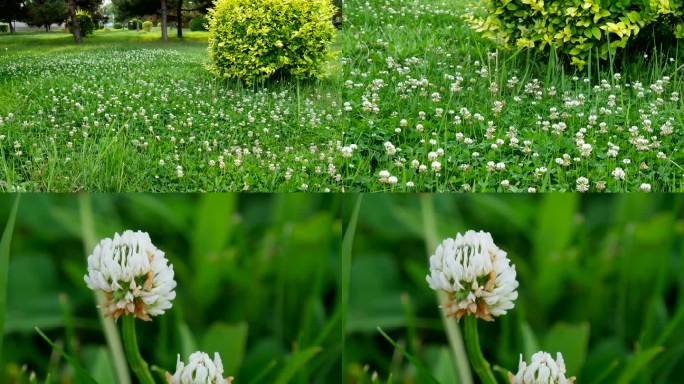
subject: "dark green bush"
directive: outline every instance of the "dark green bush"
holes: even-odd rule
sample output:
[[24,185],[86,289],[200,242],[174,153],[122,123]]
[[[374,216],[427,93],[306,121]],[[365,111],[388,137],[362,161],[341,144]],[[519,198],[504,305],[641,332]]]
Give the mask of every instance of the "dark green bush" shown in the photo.
[[113,27],[114,29],[119,30],[123,28],[123,27],[122,23],[117,23],[119,22],[115,23],[114,22]]
[[9,28],[7,24],[0,24],[0,33],[7,33],[9,30]]
[[[76,10],[76,16],[78,19],[81,36],[85,37],[89,35],[92,35],[95,29],[95,23],[92,18],[89,12],[84,10]],[[68,20],[68,26],[69,32],[73,34],[71,20]]]
[[140,20],[136,19],[130,19],[127,25],[127,29],[132,30],[138,30],[142,29],[142,23]]
[[193,31],[207,31],[208,29],[208,22],[207,17],[203,16],[201,17],[192,19],[190,22],[190,30]]

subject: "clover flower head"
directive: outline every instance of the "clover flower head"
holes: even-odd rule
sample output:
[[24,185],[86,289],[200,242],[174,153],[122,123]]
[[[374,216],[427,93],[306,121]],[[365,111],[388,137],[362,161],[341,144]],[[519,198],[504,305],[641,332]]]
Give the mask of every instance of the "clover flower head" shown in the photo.
[[168,384],[231,384],[233,379],[232,377],[223,378],[223,366],[219,353],[214,354],[213,361],[208,354],[200,351],[191,354],[187,364],[182,361],[178,355],[176,371],[172,376],[167,372],[166,377]]
[[459,319],[464,315],[470,314],[488,321],[493,321],[493,317],[501,316],[514,307],[514,302],[517,298],[517,289],[518,285],[515,268],[510,262],[505,251],[495,245],[490,233],[482,231],[478,232],[470,230],[463,234],[458,233],[455,239],[447,238],[436,248],[435,252],[430,258],[430,274],[425,278],[432,289],[447,292],[449,300],[443,307],[449,316],[453,316]]
[[172,307],[171,303],[175,296],[175,284],[173,267],[168,262],[163,252],[153,245],[148,234],[144,232],[127,230],[120,235],[116,233],[113,238],[106,238],[100,241],[88,257],[88,274],[83,277],[89,289],[104,292],[106,300],[102,306],[106,314],[116,319],[120,316],[128,314],[143,320],[151,320],[151,316],[160,315]]
[[518,372],[514,375],[509,372],[509,380],[511,384],[571,384],[575,382],[575,377],[566,378],[566,369],[562,354],[558,351],[555,361],[548,352],[539,351],[532,356],[531,361],[529,365],[524,361],[521,354]]

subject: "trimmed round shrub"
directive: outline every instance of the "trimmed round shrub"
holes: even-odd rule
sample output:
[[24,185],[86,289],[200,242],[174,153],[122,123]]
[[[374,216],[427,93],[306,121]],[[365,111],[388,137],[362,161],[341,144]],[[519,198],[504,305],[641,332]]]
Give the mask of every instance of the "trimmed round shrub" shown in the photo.
[[9,30],[9,26],[6,24],[0,24],[0,33],[7,33]]
[[472,12],[465,17],[474,29],[503,46],[514,47],[520,49],[536,49],[547,52],[553,50],[569,58],[572,65],[582,69],[587,63],[591,55],[606,59],[615,55],[618,49],[626,47],[629,42],[634,42],[641,29],[663,23],[670,23],[672,16],[681,15],[680,6],[670,7],[670,1],[621,0],[617,1],[583,0],[487,0],[483,2],[485,13],[479,16]]
[[206,17],[202,16],[204,17],[195,18],[190,21],[190,30],[193,31],[204,31],[208,30],[207,25],[208,21]]
[[142,28],[142,22],[137,19],[130,19],[127,25],[127,29],[132,30],[138,30]]
[[113,28],[116,30],[119,30],[123,28],[123,27],[122,23],[118,23],[118,22],[113,24]]
[[336,33],[332,20],[334,9],[330,0],[216,0],[214,8],[209,10],[209,43],[210,71],[220,78],[229,78],[240,79],[249,85],[273,76],[277,74],[290,75],[296,78],[315,77],[321,75],[321,67],[331,56],[330,46]]
[[142,29],[146,32],[150,32],[153,24],[153,23],[149,20],[142,23]]
[[[95,29],[95,23],[92,18],[89,12],[84,10],[80,9],[76,11],[76,16],[78,19],[81,36],[85,37],[89,35],[92,35]],[[73,34],[72,28],[71,19],[69,19],[68,24],[68,28],[69,32]]]

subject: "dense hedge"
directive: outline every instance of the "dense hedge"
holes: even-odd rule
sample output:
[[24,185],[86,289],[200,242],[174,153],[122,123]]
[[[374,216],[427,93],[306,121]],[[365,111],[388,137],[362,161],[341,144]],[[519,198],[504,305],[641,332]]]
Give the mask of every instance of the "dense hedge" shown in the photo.
[[202,17],[195,18],[190,21],[190,30],[193,31],[207,31],[208,29],[208,21],[206,17],[202,16]]
[[287,74],[299,78],[321,75],[321,67],[330,56],[330,46],[336,33],[332,20],[335,11],[330,0],[216,0],[215,7],[209,11],[209,54],[211,61],[210,70],[219,77],[241,79],[247,84],[266,79],[277,73]]
[[[95,29],[95,23],[92,17],[88,11],[80,9],[76,11],[76,17],[78,18],[80,31],[81,36],[85,37],[89,35],[92,35]],[[71,20],[71,18],[68,22],[68,28],[69,32],[73,34]]]
[[680,0],[496,0],[485,0],[483,4],[487,12],[487,16],[478,16],[471,12],[465,17],[475,30],[505,46],[523,48],[532,48],[546,51],[553,49],[562,54],[569,56],[571,64],[579,68],[584,67],[591,54],[598,55],[603,59],[607,59],[636,38],[641,30],[646,27],[658,26],[679,38],[684,37],[684,23],[682,19],[684,3]]

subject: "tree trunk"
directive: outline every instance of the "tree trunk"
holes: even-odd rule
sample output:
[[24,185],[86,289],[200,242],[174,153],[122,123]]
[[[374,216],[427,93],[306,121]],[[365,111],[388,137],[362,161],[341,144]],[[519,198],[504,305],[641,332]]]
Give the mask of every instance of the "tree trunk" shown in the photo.
[[162,23],[161,27],[162,33],[162,40],[166,42],[167,40],[168,42],[167,20],[167,11],[166,0],[161,0],[161,9]]
[[74,36],[74,40],[76,44],[81,44],[81,36],[80,23],[76,14],[76,0],[69,0],[69,15],[71,18],[72,28],[72,32]]
[[12,34],[16,32],[16,27],[12,21],[10,21],[9,24],[10,33],[12,33]]
[[183,0],[177,0],[176,17],[177,15],[177,35],[178,39],[183,37],[182,26],[182,10]]

